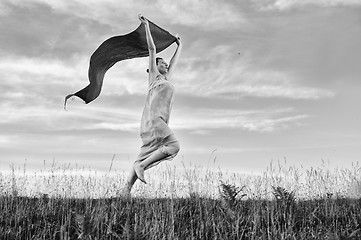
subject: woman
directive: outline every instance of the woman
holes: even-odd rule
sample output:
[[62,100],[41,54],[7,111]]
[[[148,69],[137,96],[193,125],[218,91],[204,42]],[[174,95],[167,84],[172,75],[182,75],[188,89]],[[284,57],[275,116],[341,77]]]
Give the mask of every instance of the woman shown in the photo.
[[174,92],[174,88],[170,81],[175,66],[178,61],[182,46],[179,36],[176,37],[177,48],[171,60],[169,65],[161,58],[156,58],[156,48],[150,30],[148,20],[141,15],[138,17],[145,27],[146,36],[149,53],[149,68],[147,71],[149,74],[148,82],[149,86],[148,90],[148,94],[142,116],[140,134],[143,144],[141,148],[140,153],[137,159],[134,163],[125,188],[125,194],[130,196],[130,192],[136,180],[139,179],[146,184],[144,176],[144,171],[156,165],[164,160],[170,160],[175,157],[179,150],[179,144],[172,131],[168,126],[169,119],[171,110]]

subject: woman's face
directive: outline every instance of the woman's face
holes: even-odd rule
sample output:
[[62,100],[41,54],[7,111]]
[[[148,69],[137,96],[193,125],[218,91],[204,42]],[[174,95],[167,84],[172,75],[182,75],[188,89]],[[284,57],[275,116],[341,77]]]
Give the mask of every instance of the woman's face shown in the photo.
[[168,65],[163,59],[159,59],[161,60],[158,60],[157,66],[158,70],[161,74],[167,73],[168,71]]

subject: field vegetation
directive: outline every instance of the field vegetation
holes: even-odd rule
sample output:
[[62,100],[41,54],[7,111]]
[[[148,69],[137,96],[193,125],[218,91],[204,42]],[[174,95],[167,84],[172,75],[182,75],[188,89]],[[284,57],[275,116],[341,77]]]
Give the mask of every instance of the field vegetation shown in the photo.
[[248,175],[232,172],[223,172],[213,167],[205,169],[192,165],[177,169],[166,164],[147,173],[148,186],[136,184],[133,198],[127,199],[118,195],[119,187],[123,185],[125,173],[114,171],[110,168],[108,172],[99,173],[93,170],[69,166],[52,166],[39,172],[26,172],[26,166],[19,168],[12,167],[10,171],[0,173],[0,239],[226,239],[361,239],[361,166],[355,163],[351,169],[328,169],[323,162],[321,167],[308,169],[291,167],[284,163],[272,163],[264,173],[256,175]]

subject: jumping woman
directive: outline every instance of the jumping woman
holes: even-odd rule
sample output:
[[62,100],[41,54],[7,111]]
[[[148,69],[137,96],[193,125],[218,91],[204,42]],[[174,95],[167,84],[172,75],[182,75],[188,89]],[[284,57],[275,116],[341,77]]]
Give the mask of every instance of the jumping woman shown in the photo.
[[168,125],[171,111],[174,93],[174,87],[170,82],[174,69],[178,61],[182,47],[180,39],[177,34],[176,39],[177,48],[168,65],[162,58],[156,57],[156,48],[151,33],[148,20],[139,14],[139,18],[145,28],[147,42],[149,53],[148,86],[148,93],[141,121],[140,135],[143,145],[130,173],[123,193],[130,196],[131,189],[137,179],[140,179],[143,183],[147,183],[144,177],[144,171],[156,165],[165,160],[170,160],[176,156],[180,149],[179,144],[174,134]]

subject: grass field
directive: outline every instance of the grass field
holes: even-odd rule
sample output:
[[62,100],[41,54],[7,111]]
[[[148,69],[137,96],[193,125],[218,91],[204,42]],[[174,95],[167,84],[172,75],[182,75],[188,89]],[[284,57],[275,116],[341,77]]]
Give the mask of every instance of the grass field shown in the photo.
[[356,163],[352,169],[327,169],[324,165],[314,169],[301,169],[294,167],[289,167],[284,163],[273,164],[261,175],[248,175],[192,166],[185,167],[181,170],[167,165],[149,171],[146,176],[149,182],[147,186],[143,184],[136,184],[133,199],[123,199],[115,195],[124,182],[124,173],[110,172],[100,174],[93,171],[66,166],[53,166],[48,170],[30,174],[24,169],[13,169],[8,173],[0,173],[0,239],[361,239],[361,167]]

